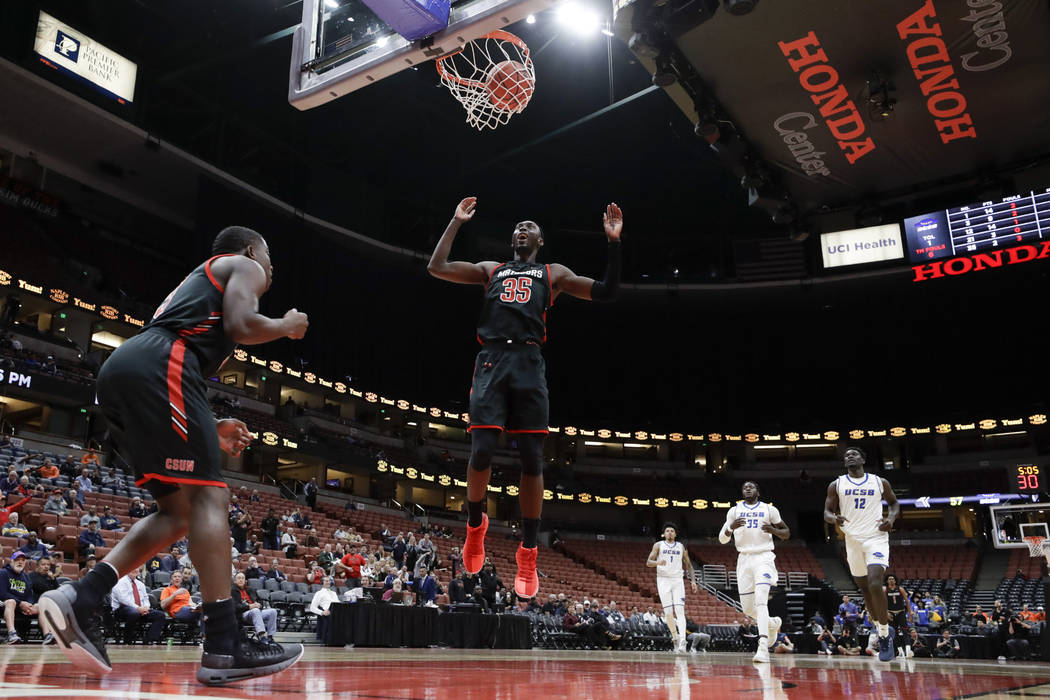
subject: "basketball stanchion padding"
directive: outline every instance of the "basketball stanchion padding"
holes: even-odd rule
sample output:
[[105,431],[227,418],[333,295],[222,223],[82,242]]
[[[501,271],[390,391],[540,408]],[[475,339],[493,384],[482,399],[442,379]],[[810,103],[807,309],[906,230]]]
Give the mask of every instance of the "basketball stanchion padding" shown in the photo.
[[363,0],[365,4],[382,20],[409,42],[424,38],[445,29],[448,24],[451,0],[370,0]]
[[524,111],[534,93],[535,85],[535,72],[528,48],[522,39],[506,31],[498,30],[466,43],[463,48],[438,58],[436,64],[442,82],[466,110],[468,124],[480,130],[506,124],[514,114]]

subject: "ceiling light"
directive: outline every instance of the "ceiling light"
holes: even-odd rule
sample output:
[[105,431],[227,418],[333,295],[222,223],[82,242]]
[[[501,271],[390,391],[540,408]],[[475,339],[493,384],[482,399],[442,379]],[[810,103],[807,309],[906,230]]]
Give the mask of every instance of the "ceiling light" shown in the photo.
[[535,15],[531,14],[527,16],[526,21],[529,24],[534,24],[536,23],[536,19]]
[[597,14],[586,7],[570,2],[560,6],[557,12],[557,16],[559,23],[568,28],[578,35],[584,36],[592,34],[599,30],[601,23]]
[[340,6],[337,0],[325,0],[325,4],[328,8],[332,9],[336,9]]

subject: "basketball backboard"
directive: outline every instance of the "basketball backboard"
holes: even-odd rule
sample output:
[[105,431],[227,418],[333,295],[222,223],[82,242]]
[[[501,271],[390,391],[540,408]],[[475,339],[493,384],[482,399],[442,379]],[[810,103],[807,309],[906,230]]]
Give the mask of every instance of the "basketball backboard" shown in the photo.
[[303,21],[294,34],[290,71],[289,102],[297,108],[304,110],[323,104],[396,73],[462,48],[467,42],[524,19],[555,4],[556,0],[453,0],[447,29],[419,41],[407,41],[376,16],[361,0],[303,0]]
[[1050,505],[1041,503],[1020,505],[999,505],[990,507],[994,546],[1000,549],[1027,548],[1029,544],[1023,539],[1028,536],[1039,535],[1046,537],[1050,536],[1050,518],[1048,512]]

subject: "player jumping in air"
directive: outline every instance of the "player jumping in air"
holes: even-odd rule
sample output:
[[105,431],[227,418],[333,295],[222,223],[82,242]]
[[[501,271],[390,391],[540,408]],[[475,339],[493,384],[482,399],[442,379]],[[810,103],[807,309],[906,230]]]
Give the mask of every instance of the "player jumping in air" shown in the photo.
[[[900,511],[900,505],[887,480],[865,472],[864,467],[866,460],[864,452],[858,447],[849,447],[844,454],[844,463],[848,473],[840,476],[828,485],[824,516],[825,521],[840,526],[845,535],[846,552],[850,572],[862,592],[868,612],[875,623],[879,640],[879,660],[890,661],[895,657],[893,638],[895,631],[888,623],[887,593],[883,587],[884,576],[889,563],[889,534]],[[888,504],[888,512],[884,518],[882,507],[883,499]]]
[[541,346],[546,340],[546,312],[560,293],[587,300],[606,301],[615,298],[619,286],[622,213],[616,204],[609,204],[602,218],[608,242],[608,263],[603,281],[577,275],[563,265],[537,263],[536,258],[545,241],[540,226],[532,221],[520,221],[511,235],[512,260],[504,263],[448,261],[448,257],[458,229],[475,215],[477,197],[463,198],[435,249],[427,269],[432,276],[452,282],[485,286],[477,337],[483,347],[476,358],[469,408],[472,449],[468,470],[468,530],[462,553],[464,567],[471,575],[481,570],[485,560],[484,540],[489,521],[484,510],[490,476],[490,464],[502,431],[515,436],[522,464],[519,497],[522,519],[522,540],[516,555],[518,569],[514,584],[518,597],[533,598],[540,586],[536,569],[537,539],[543,500],[543,444],[548,431],[548,394]]
[[686,630],[685,591],[683,579],[683,568],[687,573],[694,592],[699,591],[695,581],[694,570],[685,546],[677,540],[677,527],[672,523],[666,523],[663,531],[664,539],[654,544],[646,563],[647,568],[657,568],[657,587],[666,622],[671,635],[676,653],[685,653],[687,638]]
[[97,382],[97,397],[113,437],[137,476],[136,484],[149,490],[156,499],[158,511],[140,520],[84,578],[41,596],[39,619],[72,664],[101,676],[111,670],[96,611],[121,577],[135,570],[155,554],[188,534],[190,554],[199,573],[205,640],[197,680],[211,686],[279,672],[296,662],[304,652],[301,644],[261,643],[244,636],[230,592],[231,553],[228,514],[229,491],[220,471],[220,449],[236,456],[252,441],[246,425],[237,419],[215,420],[205,392],[207,378],[215,375],[237,344],[255,345],[282,338],[302,339],[308,327],[307,316],[293,309],[277,320],[258,314],[258,300],[270,287],[273,271],[266,242],[259,233],[243,227],[229,227],[220,232],[213,243],[213,257],[194,269],[165,300],[142,331],[119,347],[102,366]]
[[753,662],[770,663],[769,647],[776,642],[782,622],[781,617],[771,617],[768,608],[772,587],[776,585],[778,577],[775,562],[773,535],[783,540],[790,538],[790,530],[782,520],[777,507],[759,500],[760,493],[756,482],[748,481],[742,485],[743,500],[729,509],[725,524],[719,534],[720,543],[725,544],[732,538],[739,553],[736,567],[738,588],[744,614],[755,620],[759,631],[758,647]]

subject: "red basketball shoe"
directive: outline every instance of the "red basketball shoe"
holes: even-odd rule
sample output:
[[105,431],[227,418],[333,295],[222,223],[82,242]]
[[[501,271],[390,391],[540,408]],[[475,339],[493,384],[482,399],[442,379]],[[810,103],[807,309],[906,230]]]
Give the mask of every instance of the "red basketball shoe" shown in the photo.
[[478,573],[482,569],[485,559],[484,541],[489,523],[488,515],[483,513],[481,524],[476,527],[467,526],[467,535],[462,551],[462,556],[464,568],[468,574],[473,575]]
[[538,591],[539,583],[536,567],[538,547],[524,548],[520,543],[516,553],[516,560],[518,568],[514,583],[515,591],[520,598],[534,598]]

